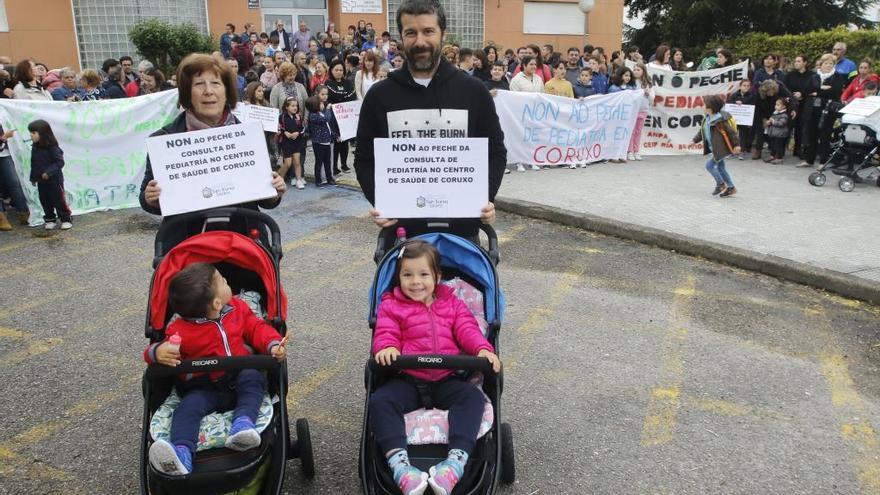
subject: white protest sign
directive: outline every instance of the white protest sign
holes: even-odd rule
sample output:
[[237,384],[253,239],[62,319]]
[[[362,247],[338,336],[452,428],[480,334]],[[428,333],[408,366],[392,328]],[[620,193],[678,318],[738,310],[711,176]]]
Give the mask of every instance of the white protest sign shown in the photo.
[[872,96],[870,97],[854,99],[848,104],[840,110],[841,113],[862,116],[869,116],[880,110],[880,96]]
[[262,128],[258,123],[252,122],[185,133],[169,134],[147,138],[146,142],[153,173],[161,188],[160,205],[164,216],[253,201],[274,197],[277,193],[271,184],[272,173]]
[[488,138],[438,139],[394,139],[382,138],[374,140],[375,158],[375,187],[376,209],[388,218],[479,218],[482,209],[488,202]]
[[340,140],[344,141],[352,138],[356,136],[358,123],[362,100],[357,100],[349,102],[337,103],[332,105],[332,109],[338,125],[340,133]]
[[342,13],[364,13],[381,14],[383,11],[383,4],[382,0],[342,0],[342,5],[341,7]]
[[699,130],[704,118],[704,97],[710,95],[718,95],[726,100],[727,96],[739,88],[740,81],[747,77],[747,65],[745,61],[735,65],[706,71],[688,72],[667,71],[648,65],[648,71],[655,93],[653,105],[649,106],[641,141],[642,153],[653,155],[672,155],[692,153],[702,153],[702,143],[693,143],[693,138]]
[[278,132],[280,111],[276,108],[259,105],[253,105],[245,102],[241,102],[231,111],[241,123],[258,122],[261,124],[265,132]]
[[723,110],[728,112],[735,120],[738,126],[752,126],[754,117],[755,105],[731,103],[733,104],[726,104],[723,108]]
[[626,157],[636,119],[644,97],[642,91],[625,91],[582,99],[576,99],[542,94],[499,91],[494,101],[503,131],[508,163],[523,163],[541,165],[569,165],[575,163],[588,163]]

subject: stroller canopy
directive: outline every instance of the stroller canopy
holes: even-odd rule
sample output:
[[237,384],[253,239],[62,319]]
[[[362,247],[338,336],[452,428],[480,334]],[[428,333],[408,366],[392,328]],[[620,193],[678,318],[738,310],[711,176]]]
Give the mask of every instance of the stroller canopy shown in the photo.
[[[261,246],[251,239],[239,233],[228,231],[209,231],[190,237],[170,250],[164,258],[155,273],[150,298],[150,326],[156,330],[164,328],[164,322],[168,301],[168,290],[171,279],[183,268],[190,264],[200,262],[214,263],[227,262],[256,273],[262,281],[267,292],[267,318],[271,320],[277,315],[286,320],[287,299],[278,279],[272,258]],[[281,308],[277,303],[278,290],[280,293]]]
[[[429,233],[411,238],[425,241],[435,246],[439,250],[441,267],[453,268],[477,282],[484,293],[485,308],[486,312],[485,317],[488,322],[501,322],[504,311],[504,298],[498,283],[495,268],[485,251],[473,243],[456,235],[445,233]],[[371,314],[376,315],[382,294],[392,288],[397,262],[397,255],[401,246],[394,246],[388,253],[380,264],[373,285],[370,290],[371,306]]]

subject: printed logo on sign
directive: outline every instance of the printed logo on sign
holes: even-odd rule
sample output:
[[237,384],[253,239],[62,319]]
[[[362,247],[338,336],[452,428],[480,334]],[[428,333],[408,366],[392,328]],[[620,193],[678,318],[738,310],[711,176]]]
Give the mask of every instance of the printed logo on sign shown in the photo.
[[211,187],[207,187],[203,188],[202,193],[203,197],[207,199],[216,196],[220,197],[225,196],[230,194],[234,191],[235,187],[232,183],[224,183]]
[[212,197],[213,196],[213,192],[211,188],[210,187],[206,187],[202,189],[202,196],[207,199]]
[[417,206],[420,208],[435,209],[439,209],[448,208],[449,204],[449,200],[441,196],[435,197],[427,197],[429,198],[419,197],[417,200]]
[[416,200],[416,206],[419,208],[424,208],[426,205],[426,198],[419,196]]

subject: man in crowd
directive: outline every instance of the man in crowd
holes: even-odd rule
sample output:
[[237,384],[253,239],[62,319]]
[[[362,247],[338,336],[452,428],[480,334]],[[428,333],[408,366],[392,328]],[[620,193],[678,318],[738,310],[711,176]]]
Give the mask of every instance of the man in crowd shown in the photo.
[[119,60],[123,70],[125,79],[122,84],[127,84],[133,82],[139,83],[139,77],[137,73],[133,69],[133,58],[127,55],[123,55]]
[[[503,134],[493,100],[484,85],[478,79],[469,77],[448,63],[440,54],[448,20],[443,7],[434,0],[406,0],[398,9],[396,17],[406,61],[402,69],[391,72],[387,80],[375,84],[366,95],[362,106],[358,127],[355,166],[358,180],[367,200],[375,204],[375,174],[374,139],[395,136],[417,137],[419,131],[442,130],[448,135],[488,138],[488,204],[482,209],[481,220],[488,223],[495,218],[494,198],[500,186],[506,166],[506,151]],[[478,223],[471,221],[461,221],[451,224],[451,231],[473,239],[478,233]],[[384,218],[374,208],[371,212],[377,225],[384,227],[394,225],[397,220]],[[419,234],[417,226],[405,225],[408,235]]]
[[232,49],[232,38],[235,34],[235,24],[227,23],[225,27],[225,31],[220,37],[220,50],[223,55],[224,59],[230,57]]
[[298,51],[307,52],[309,48],[309,42],[312,38],[312,34],[307,25],[304,21],[299,21],[299,30],[292,35],[291,42],[291,52]]
[[237,74],[243,75],[253,66],[253,54],[247,43],[239,36],[234,36],[232,42],[232,51],[231,58],[237,60]]
[[833,45],[832,53],[837,57],[836,72],[840,73],[851,79],[857,75],[857,67],[855,63],[846,57],[847,47],[845,43],[841,42],[838,42]]
[[576,47],[570,47],[567,52],[566,67],[566,74],[565,78],[574,86],[577,82],[579,78],[581,68],[579,64],[580,56],[580,50]]
[[276,29],[269,34],[270,38],[270,44],[273,37],[277,37],[277,49],[284,50],[289,50],[291,46],[290,34],[286,32],[285,27],[285,23],[281,18],[276,21]]
[[459,55],[459,69],[468,75],[472,77],[474,71],[473,68],[473,50],[469,48],[465,47],[460,50]]

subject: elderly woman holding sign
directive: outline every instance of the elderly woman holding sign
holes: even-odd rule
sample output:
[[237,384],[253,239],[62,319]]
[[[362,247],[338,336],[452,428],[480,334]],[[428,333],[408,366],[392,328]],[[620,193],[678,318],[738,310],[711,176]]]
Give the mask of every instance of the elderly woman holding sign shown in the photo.
[[[231,105],[238,101],[237,94],[236,76],[227,65],[206,54],[191,54],[182,61],[177,72],[179,103],[184,110],[173,122],[153,134],[153,136],[189,132],[240,123],[231,113]],[[161,189],[154,177],[148,156],[139,198],[142,208],[149,213],[162,214],[159,201]],[[270,209],[278,205],[286,189],[283,179],[276,173],[272,172],[271,183],[277,192],[276,197],[256,202],[245,203],[237,206],[253,209],[263,208]]]

